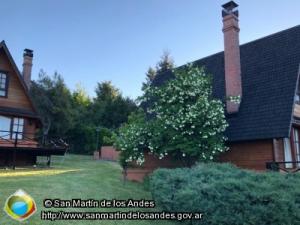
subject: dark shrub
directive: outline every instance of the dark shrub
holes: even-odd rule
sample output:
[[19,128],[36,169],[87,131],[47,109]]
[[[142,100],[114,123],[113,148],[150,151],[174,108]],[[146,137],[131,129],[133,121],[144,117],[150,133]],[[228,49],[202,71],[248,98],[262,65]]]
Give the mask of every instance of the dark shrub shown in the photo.
[[204,215],[203,219],[198,221],[185,221],[184,224],[237,225],[295,225],[300,224],[300,174],[289,174],[285,175],[271,172],[267,173],[259,173],[240,169],[228,164],[200,164],[190,169],[186,168],[180,169],[160,169],[155,171],[151,177],[150,182],[150,187],[153,197],[159,206],[168,211],[195,212],[202,212]]

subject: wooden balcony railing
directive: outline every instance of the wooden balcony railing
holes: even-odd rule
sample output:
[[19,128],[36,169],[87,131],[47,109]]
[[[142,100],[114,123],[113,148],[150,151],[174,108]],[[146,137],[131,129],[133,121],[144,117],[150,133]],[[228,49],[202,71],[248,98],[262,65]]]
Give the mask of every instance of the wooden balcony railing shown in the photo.
[[48,159],[47,165],[50,166],[51,155],[59,151],[60,155],[65,153],[68,148],[68,144],[64,140],[60,138],[51,138],[47,135],[39,135],[21,132],[7,131],[0,130],[0,149],[7,151],[8,149],[12,156],[12,168],[15,169],[16,167],[16,156],[18,151],[24,151],[24,150],[33,152],[41,154],[46,155]]
[[269,170],[279,172],[293,173],[300,172],[300,161],[287,161],[285,162],[267,162],[266,165],[266,169]]
[[54,138],[47,135],[38,135],[31,133],[8,131],[0,130],[0,147],[18,147],[27,148],[25,147],[32,148],[55,148],[53,149],[62,148],[68,148],[68,144],[61,138]]

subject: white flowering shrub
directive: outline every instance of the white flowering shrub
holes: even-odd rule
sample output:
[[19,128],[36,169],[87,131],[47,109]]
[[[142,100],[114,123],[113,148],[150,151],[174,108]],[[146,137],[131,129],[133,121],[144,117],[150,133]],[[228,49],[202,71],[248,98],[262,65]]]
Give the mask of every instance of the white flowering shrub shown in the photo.
[[131,162],[135,161],[139,164],[143,164],[144,158],[143,152],[148,145],[148,141],[151,137],[151,133],[148,133],[148,125],[145,119],[145,115],[142,110],[136,113],[133,113],[129,116],[128,123],[120,127],[118,134],[114,137],[115,145],[120,152],[120,162],[122,166],[125,166]]
[[158,87],[151,86],[145,90],[145,94],[140,98],[141,102],[148,102],[147,113],[153,116],[149,120],[141,122],[134,121],[121,128],[120,133],[119,147],[122,151],[121,153],[127,161],[136,160],[143,162],[142,150],[147,149],[161,159],[167,155],[169,155],[189,161],[192,159],[202,161],[211,161],[220,153],[226,150],[224,143],[225,139],[223,134],[227,126],[225,118],[223,103],[219,100],[212,98],[212,89],[211,76],[206,74],[203,69],[191,65],[174,70],[175,78]]
[[231,102],[235,103],[236,104],[240,104],[241,102],[241,96],[239,95],[237,96],[228,96],[227,99],[228,100]]

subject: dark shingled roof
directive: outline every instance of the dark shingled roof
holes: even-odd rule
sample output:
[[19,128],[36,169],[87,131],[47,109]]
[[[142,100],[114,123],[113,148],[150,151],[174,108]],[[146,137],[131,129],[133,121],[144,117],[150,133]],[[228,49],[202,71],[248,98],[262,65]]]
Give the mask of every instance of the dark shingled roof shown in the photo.
[[[226,116],[229,126],[226,131],[226,135],[230,141],[236,141],[288,137],[291,124],[293,106],[299,71],[300,59],[300,25],[266,37],[244,44],[240,46],[243,97],[239,112],[235,115]],[[224,59],[224,51],[193,62],[197,65],[205,67],[206,72],[213,75],[213,96],[220,99],[225,100]],[[174,76],[170,71],[156,77],[153,83],[155,85],[160,85]]]

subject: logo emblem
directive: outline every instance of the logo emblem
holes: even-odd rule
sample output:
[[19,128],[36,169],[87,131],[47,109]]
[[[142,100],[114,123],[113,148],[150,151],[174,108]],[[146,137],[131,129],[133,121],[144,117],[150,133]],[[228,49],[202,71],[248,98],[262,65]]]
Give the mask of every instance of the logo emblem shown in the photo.
[[17,191],[7,199],[5,204],[4,211],[12,218],[16,220],[21,221],[28,219],[31,216],[36,212],[36,205],[34,199],[29,195],[25,192],[20,189]]

